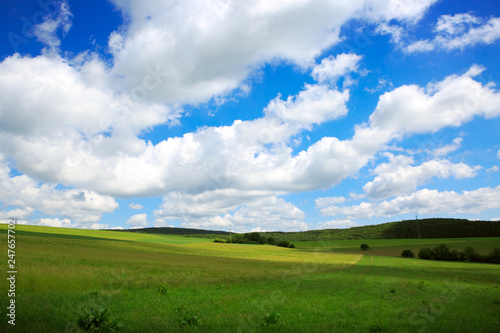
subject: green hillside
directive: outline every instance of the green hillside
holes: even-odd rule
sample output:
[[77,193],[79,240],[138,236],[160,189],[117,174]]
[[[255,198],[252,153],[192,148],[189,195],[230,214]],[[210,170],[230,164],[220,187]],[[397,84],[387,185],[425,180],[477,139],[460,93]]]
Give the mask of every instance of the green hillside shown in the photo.
[[407,220],[396,222],[392,222],[376,225],[354,227],[347,229],[335,229],[315,230],[291,233],[265,233],[268,237],[270,236],[276,239],[285,238],[290,241],[334,240],[365,239],[406,239],[429,238],[456,238],[479,237],[500,237],[500,222],[484,221],[472,221],[464,219],[436,218],[413,220]]
[[218,237],[222,235],[229,235],[230,233],[226,231],[212,230],[199,229],[189,228],[165,227],[150,227],[146,228],[122,229],[115,230],[117,231],[132,232],[138,233],[157,234],[173,235],[184,236],[190,236],[206,238],[213,238]]
[[[472,221],[464,219],[440,218],[428,218],[430,219],[412,220],[407,220],[376,225],[363,226],[346,229],[336,229],[314,230],[299,232],[265,232],[259,233],[263,236],[272,237],[277,240],[300,241],[333,240],[366,239],[407,239],[430,238],[456,238],[479,237],[500,237],[500,222],[486,221]],[[181,235],[184,236],[213,238],[217,237],[222,238],[229,236],[229,232],[221,231],[212,231],[200,229],[174,228],[144,228],[140,229],[125,230],[131,232],[161,234]]]
[[[500,301],[500,264],[411,259],[400,257],[403,249],[416,251],[423,247],[433,248],[443,243],[460,250],[470,246],[484,255],[500,245],[500,237],[457,238],[447,239],[338,240],[301,242],[293,249],[263,245],[217,244],[208,239],[129,232],[118,232],[17,225],[14,230],[0,223],[0,246],[5,256],[4,275],[0,282],[0,332],[226,332],[369,332],[498,332]],[[7,248],[15,252],[15,281],[7,271]],[[366,242],[370,245],[369,251],[361,251],[358,244]],[[7,322],[15,317],[15,326]]]

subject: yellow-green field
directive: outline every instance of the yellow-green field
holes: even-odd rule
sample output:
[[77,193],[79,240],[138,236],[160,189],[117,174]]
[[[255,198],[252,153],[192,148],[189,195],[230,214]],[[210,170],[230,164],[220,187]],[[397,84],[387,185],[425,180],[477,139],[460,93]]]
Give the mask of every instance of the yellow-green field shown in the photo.
[[[174,332],[178,331],[215,332],[492,332],[500,326],[500,265],[479,263],[426,261],[398,257],[402,250],[408,248],[416,253],[420,247],[432,247],[444,242],[454,249],[472,246],[483,254],[500,245],[500,238],[432,240],[393,240],[298,242],[296,250],[266,245],[219,244],[207,239],[108,231],[94,231],[17,225],[16,230],[16,327],[8,324],[8,284],[6,278],[2,279],[0,332],[81,332],[78,319],[86,318],[86,311],[106,312],[107,318],[101,317],[102,328],[116,328],[124,332]],[[7,277],[7,228],[2,224],[0,244],[5,254],[3,275]],[[359,251],[359,245],[364,242],[370,244],[371,250]]]

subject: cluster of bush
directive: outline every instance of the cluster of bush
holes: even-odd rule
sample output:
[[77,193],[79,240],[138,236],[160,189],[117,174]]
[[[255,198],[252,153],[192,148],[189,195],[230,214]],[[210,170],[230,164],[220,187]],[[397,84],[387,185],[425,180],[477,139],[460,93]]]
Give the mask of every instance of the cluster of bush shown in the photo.
[[[483,262],[490,263],[500,263],[500,248],[495,248],[487,255],[482,255],[478,253],[471,247],[466,247],[463,251],[451,250],[449,248],[446,244],[441,244],[433,249],[429,248],[421,248],[417,256],[422,259],[434,260],[455,261]],[[404,250],[401,255],[404,257],[414,257],[414,253],[410,250]]]
[[214,241],[216,243],[227,243],[248,244],[266,244],[280,246],[280,247],[295,248],[295,245],[285,240],[277,241],[272,237],[263,236],[256,232],[240,234],[234,234],[226,239],[219,238],[215,238]]

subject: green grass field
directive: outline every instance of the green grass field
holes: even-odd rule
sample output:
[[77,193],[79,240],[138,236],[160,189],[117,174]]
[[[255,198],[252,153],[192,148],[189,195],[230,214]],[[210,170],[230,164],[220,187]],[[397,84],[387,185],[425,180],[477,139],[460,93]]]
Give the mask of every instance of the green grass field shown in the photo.
[[[110,318],[119,322],[122,332],[496,332],[500,324],[500,265],[479,263],[430,261],[398,257],[403,249],[411,249],[416,253],[421,247],[433,247],[443,242],[457,250],[470,245],[483,254],[500,245],[500,238],[393,240],[298,242],[296,250],[265,245],[218,244],[206,239],[147,234],[24,226],[16,225],[16,328],[8,324],[7,243],[6,226],[2,224],[0,242],[4,257],[4,276],[0,283],[1,289],[0,332],[80,332],[77,320],[88,309],[110,309]],[[370,244],[370,251],[359,251],[360,243]]]

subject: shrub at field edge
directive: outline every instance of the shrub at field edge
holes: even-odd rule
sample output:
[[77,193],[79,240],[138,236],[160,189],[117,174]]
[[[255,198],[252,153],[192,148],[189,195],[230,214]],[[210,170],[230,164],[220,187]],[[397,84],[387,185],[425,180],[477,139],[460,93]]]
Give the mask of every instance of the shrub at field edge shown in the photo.
[[[420,258],[429,260],[456,261],[483,262],[488,263],[500,263],[500,248],[494,248],[489,254],[484,256],[475,251],[471,246],[467,247],[461,252],[454,250],[450,250],[446,244],[440,244],[440,245],[431,250],[430,248],[423,248],[419,250],[418,257]],[[404,257],[403,253],[409,250],[405,250],[402,254]]]

